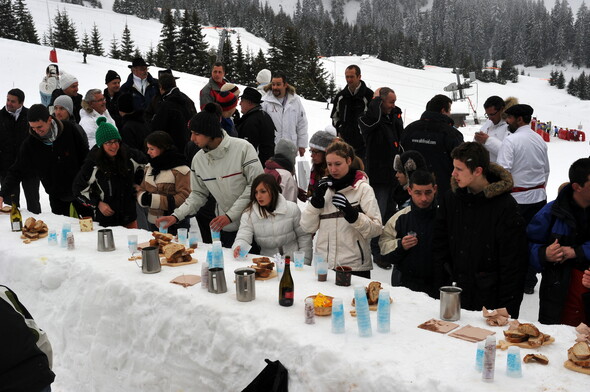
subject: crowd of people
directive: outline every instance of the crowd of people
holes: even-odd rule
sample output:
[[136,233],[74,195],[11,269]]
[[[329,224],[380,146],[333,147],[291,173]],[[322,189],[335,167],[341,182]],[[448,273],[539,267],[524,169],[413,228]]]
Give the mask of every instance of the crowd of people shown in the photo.
[[[540,322],[576,325],[590,319],[590,159],[579,159],[571,165],[568,183],[553,202],[547,203],[546,188],[550,169],[546,143],[530,126],[534,108],[513,98],[490,97],[483,103],[487,120],[473,140],[466,142],[451,118],[452,99],[438,94],[428,101],[419,120],[405,126],[394,89],[384,86],[373,91],[363,82],[359,66],[351,65],[345,69],[346,85],[333,100],[332,128],[308,134],[308,121],[302,101],[286,75],[263,70],[254,84],[242,91],[227,79],[223,63],[213,63],[208,84],[200,91],[198,107],[176,84],[177,79],[169,69],[152,76],[144,59],[135,58],[124,84],[118,73],[109,69],[105,76],[106,89],[90,88],[81,96],[77,78],[50,64],[40,88],[42,103],[24,107],[25,93],[16,87],[8,92],[6,105],[0,112],[0,134],[5,142],[0,147],[0,203],[18,202],[21,182],[29,211],[40,213],[39,186],[42,182],[54,214],[91,216],[102,226],[118,225],[155,230],[164,225],[174,233],[195,216],[205,242],[210,242],[210,230],[220,231],[223,247],[253,247],[251,251],[266,255],[304,250],[308,264],[314,252],[321,253],[332,267],[349,266],[356,275],[370,278],[373,265],[392,270],[392,283],[436,297],[440,286],[455,282],[463,289],[462,306],[470,310],[505,308],[516,319],[524,293],[532,294],[540,272]],[[297,156],[302,157],[309,147],[312,165],[308,189],[299,189],[295,168]]]

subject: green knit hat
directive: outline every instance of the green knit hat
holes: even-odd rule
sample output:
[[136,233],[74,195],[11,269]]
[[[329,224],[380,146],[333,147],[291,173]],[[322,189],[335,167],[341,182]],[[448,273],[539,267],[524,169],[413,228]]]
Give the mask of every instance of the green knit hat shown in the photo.
[[115,126],[107,122],[106,117],[100,117],[95,121],[98,125],[95,136],[96,140],[96,145],[100,148],[106,142],[115,139],[122,140],[120,134]]

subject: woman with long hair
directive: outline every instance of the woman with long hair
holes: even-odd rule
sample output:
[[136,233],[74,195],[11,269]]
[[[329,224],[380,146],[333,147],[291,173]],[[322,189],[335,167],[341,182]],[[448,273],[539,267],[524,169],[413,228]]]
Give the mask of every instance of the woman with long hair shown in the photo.
[[301,226],[308,233],[317,233],[316,252],[323,254],[330,267],[347,266],[352,268],[353,274],[364,277],[369,278],[372,266],[370,242],[371,238],[379,236],[382,231],[382,225],[380,211],[373,190],[369,184],[367,176],[363,171],[354,169],[355,155],[353,147],[342,141],[336,140],[326,148],[326,162],[329,174],[320,180],[310,202],[302,213]]
[[[137,186],[137,200],[140,205],[148,208],[148,221],[149,229],[153,231],[158,229],[155,223],[158,217],[171,214],[173,210],[184,202],[190,193],[190,170],[183,155],[177,152],[173,140],[169,134],[163,131],[155,131],[146,137],[147,153],[149,157],[145,170],[145,174],[141,185]],[[171,234],[176,234],[177,228],[189,228],[188,218],[167,228]]]
[[242,246],[251,245],[254,239],[261,249],[260,255],[271,256],[278,252],[284,255],[291,254],[295,251],[304,251],[307,265],[311,263],[311,236],[301,229],[300,222],[301,213],[297,204],[286,200],[280,193],[280,186],[271,174],[261,174],[254,179],[251,187],[250,202],[242,215],[238,232],[233,246],[234,250],[234,256],[237,257]]
[[92,149],[73,184],[73,193],[83,204],[94,208],[94,220],[104,227],[111,226],[124,226],[128,228],[137,228],[137,218],[135,200],[136,191],[134,187],[143,178],[143,168],[147,160],[139,151],[129,148],[121,143],[121,137],[115,126],[106,122],[106,118],[100,116],[96,121],[98,125],[96,133],[96,147]]

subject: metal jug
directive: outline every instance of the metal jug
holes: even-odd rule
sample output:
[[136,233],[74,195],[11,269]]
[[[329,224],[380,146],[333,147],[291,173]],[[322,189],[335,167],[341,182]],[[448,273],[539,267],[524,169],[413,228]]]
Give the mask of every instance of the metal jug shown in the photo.
[[460,319],[460,313],[461,307],[460,296],[462,289],[456,286],[456,282],[451,286],[444,286],[440,288],[440,319],[447,321],[456,321]]
[[208,291],[212,293],[223,293],[227,292],[226,281],[223,268],[210,268],[208,278]]
[[255,273],[256,271],[252,268],[239,268],[234,271],[235,275],[236,287],[236,292],[237,300],[241,302],[248,302],[254,300],[256,295],[255,292]]
[[97,248],[99,252],[107,252],[115,250],[115,246],[114,242],[113,233],[111,229],[98,229],[98,235]]
[[161,271],[161,265],[160,260],[159,251],[158,247],[149,246],[142,249],[142,272],[148,274],[157,273]]

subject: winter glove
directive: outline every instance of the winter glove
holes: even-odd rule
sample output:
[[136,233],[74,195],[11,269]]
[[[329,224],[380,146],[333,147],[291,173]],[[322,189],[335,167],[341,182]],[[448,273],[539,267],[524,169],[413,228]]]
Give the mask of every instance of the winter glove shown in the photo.
[[152,194],[148,192],[144,192],[141,196],[141,205],[147,207],[151,206],[152,198]]
[[348,200],[344,195],[340,193],[336,193],[332,198],[332,204],[337,208],[344,213],[344,217],[349,223],[353,223],[357,221],[358,217],[358,211],[352,206]]
[[328,187],[332,186],[332,181],[329,177],[325,177],[319,180],[318,185],[314,194],[310,201],[310,202],[315,208],[320,209],[324,207],[325,202],[324,197]]

